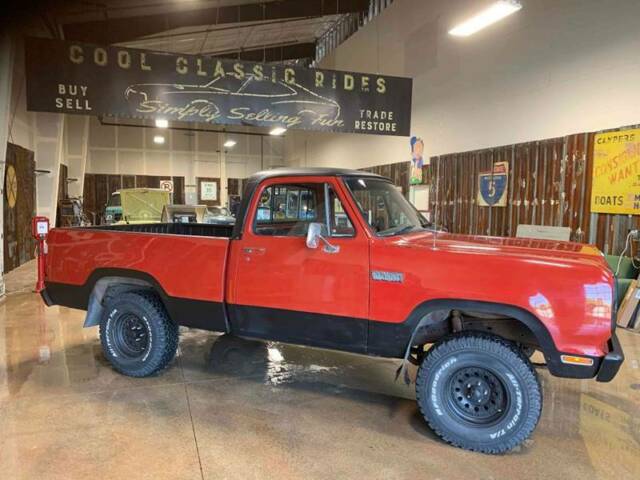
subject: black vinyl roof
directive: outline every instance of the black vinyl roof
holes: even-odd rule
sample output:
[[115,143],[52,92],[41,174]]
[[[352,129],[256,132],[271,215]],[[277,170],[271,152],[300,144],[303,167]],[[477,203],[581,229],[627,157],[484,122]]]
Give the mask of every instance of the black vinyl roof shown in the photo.
[[296,176],[350,176],[367,177],[386,178],[370,172],[358,170],[337,168],[314,167],[296,168],[288,168],[277,168],[258,172],[248,178],[248,181],[253,182],[261,182],[266,179],[277,177]]
[[246,213],[252,198],[259,184],[267,179],[278,177],[313,176],[322,176],[326,177],[337,176],[351,176],[383,179],[388,180],[384,177],[370,172],[349,169],[333,168],[309,167],[305,168],[277,168],[258,172],[248,178],[244,188],[244,191],[239,210],[237,214],[233,232],[232,239],[237,239],[241,238],[242,232],[246,219]]

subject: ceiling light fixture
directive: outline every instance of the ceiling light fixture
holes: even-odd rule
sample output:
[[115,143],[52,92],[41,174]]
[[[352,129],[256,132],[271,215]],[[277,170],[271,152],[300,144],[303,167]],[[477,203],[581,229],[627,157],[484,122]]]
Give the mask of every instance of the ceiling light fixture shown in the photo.
[[286,128],[280,127],[275,127],[269,132],[271,136],[272,135],[276,136],[284,134],[286,132]]
[[160,145],[165,143],[165,137],[162,135],[155,135],[153,138],[153,142],[156,144],[160,144]]
[[168,121],[169,120],[160,118],[155,120],[155,126],[158,128],[168,128]]
[[231,148],[235,146],[237,142],[233,140],[229,139],[223,144],[225,148]]
[[452,28],[448,33],[454,36],[467,37],[500,20],[520,10],[522,6],[519,1],[513,0],[501,0],[492,4],[484,10],[478,13],[474,16]]

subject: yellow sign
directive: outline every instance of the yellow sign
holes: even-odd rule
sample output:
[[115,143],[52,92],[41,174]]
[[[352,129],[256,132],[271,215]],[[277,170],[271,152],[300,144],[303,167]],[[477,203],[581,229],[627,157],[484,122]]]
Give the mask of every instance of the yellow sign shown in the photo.
[[640,129],[628,130],[596,134],[594,144],[591,207],[591,212],[621,214],[640,214]]

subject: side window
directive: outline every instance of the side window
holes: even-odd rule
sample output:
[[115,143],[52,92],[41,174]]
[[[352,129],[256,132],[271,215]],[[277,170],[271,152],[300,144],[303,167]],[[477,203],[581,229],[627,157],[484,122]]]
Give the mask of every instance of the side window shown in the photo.
[[285,236],[306,236],[308,224],[312,222],[320,222],[318,203],[323,197],[323,184],[281,184],[270,186],[263,190],[258,204],[254,232],[260,235]]
[[[316,184],[285,184],[271,185],[263,190],[260,197],[255,218],[254,233],[258,235],[285,236],[306,236],[309,224],[315,222],[326,224],[327,217],[325,211],[325,184],[320,183]],[[355,230],[340,201],[333,190],[329,186],[329,219],[331,236],[340,237],[346,237],[355,235]]]

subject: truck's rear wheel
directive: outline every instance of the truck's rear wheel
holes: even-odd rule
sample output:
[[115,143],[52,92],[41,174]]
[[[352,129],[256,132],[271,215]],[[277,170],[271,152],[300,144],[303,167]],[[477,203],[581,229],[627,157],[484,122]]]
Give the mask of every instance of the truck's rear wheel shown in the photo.
[[422,414],[435,433],[450,444],[470,450],[494,454],[509,451],[527,439],[538,423],[542,406],[542,392],[537,376],[529,361],[516,346],[498,337],[479,333],[468,333],[450,337],[433,346],[426,355],[419,368],[416,384],[417,400]]
[[100,326],[100,338],[104,354],[116,370],[125,375],[136,377],[144,377],[152,375],[165,368],[175,356],[178,343],[178,326],[170,319],[158,297],[152,293],[144,292],[126,292],[108,300]]

